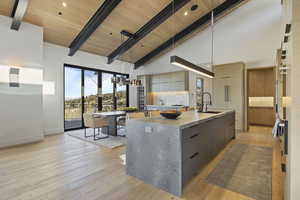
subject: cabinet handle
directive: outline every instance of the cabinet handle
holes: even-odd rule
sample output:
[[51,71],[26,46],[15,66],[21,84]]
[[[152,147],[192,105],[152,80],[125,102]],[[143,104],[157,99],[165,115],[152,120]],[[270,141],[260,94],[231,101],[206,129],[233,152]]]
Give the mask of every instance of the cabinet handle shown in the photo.
[[198,152],[194,153],[191,157],[190,155],[190,159],[192,159],[198,155],[200,153]]
[[192,139],[198,136],[198,134],[195,134],[191,136],[190,139]]
[[225,85],[224,87],[225,93],[224,91],[225,96],[224,100],[226,101],[224,102],[229,102],[230,101],[229,97],[230,99],[229,95],[229,91],[230,87],[229,85]]

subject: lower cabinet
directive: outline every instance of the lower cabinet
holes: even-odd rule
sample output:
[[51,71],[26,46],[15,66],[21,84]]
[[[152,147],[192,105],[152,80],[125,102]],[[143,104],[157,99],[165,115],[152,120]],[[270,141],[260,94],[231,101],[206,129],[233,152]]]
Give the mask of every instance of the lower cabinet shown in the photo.
[[210,161],[235,137],[235,113],[231,113],[224,116],[204,122],[189,128],[183,129],[181,133],[182,133],[182,184],[183,186],[187,184],[192,177],[196,175],[198,171],[204,167]]

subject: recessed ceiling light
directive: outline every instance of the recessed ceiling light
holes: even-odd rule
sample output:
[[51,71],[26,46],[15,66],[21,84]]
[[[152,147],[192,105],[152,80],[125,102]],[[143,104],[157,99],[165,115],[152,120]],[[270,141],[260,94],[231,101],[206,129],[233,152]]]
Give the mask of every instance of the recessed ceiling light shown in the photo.
[[188,15],[188,11],[185,11],[184,14],[184,16],[187,16]]
[[65,7],[67,7],[67,3],[66,2],[62,2],[62,6]]

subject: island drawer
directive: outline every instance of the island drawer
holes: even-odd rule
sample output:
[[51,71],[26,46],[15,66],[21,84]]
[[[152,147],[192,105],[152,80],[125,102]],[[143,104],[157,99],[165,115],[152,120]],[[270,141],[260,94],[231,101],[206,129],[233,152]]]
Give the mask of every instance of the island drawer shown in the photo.
[[198,125],[198,132],[194,134],[190,134],[189,133],[190,137],[186,137],[185,140],[183,138],[182,145],[182,160],[184,161],[189,159],[194,153],[199,152],[199,153],[204,161],[205,162],[212,158],[212,152],[215,141],[214,127],[214,120],[210,120],[205,122]]
[[205,165],[205,161],[202,158],[201,152],[195,152],[189,159],[183,162],[182,169],[182,182],[183,186],[187,184],[191,179],[194,176],[196,176],[198,171]]
[[210,130],[209,132],[205,126],[203,126],[201,130],[198,134],[197,137],[194,137],[186,140],[182,142],[182,159],[183,161],[188,159],[196,152],[200,152],[201,154],[202,159],[203,159],[206,161],[210,159],[210,151],[208,151],[213,143],[213,133],[212,135]]
[[182,137],[183,141],[188,140],[194,139],[198,138],[200,132],[201,124],[197,124],[193,125],[187,128],[183,129],[182,130]]

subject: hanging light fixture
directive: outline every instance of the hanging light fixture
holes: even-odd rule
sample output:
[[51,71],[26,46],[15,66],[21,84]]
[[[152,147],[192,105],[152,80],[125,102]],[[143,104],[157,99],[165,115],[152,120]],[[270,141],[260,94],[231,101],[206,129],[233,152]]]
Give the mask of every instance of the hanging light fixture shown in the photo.
[[124,76],[120,76],[116,77],[112,77],[111,82],[117,84],[121,86],[126,85],[134,86],[137,87],[142,85],[142,84],[141,80],[135,79],[130,79]]
[[[126,76],[115,76],[111,78],[111,82],[114,84],[118,84],[119,86],[130,85],[128,86],[138,87],[142,85],[142,81],[137,79],[130,79]],[[127,31],[124,31],[124,30],[120,32],[121,36],[121,44],[122,44],[124,40],[124,36],[130,37],[132,36],[133,38],[133,34],[132,34]],[[129,50],[129,56],[131,59],[131,53]]]
[[[203,64],[197,65],[190,62],[178,56],[175,55],[170,57],[170,63],[174,65],[178,66],[185,69],[209,78],[214,78],[214,73],[204,68],[208,65]],[[211,68],[213,67],[214,55],[214,29],[213,31],[214,25],[214,11],[212,11],[211,14],[211,27],[212,39],[211,43],[212,47],[211,58],[211,63],[209,64]],[[174,39],[173,41],[173,47],[174,45]]]
[[171,56],[170,59],[171,64],[181,67],[188,70],[199,74],[209,78],[214,78],[214,73],[205,69],[186,60],[177,56]]

